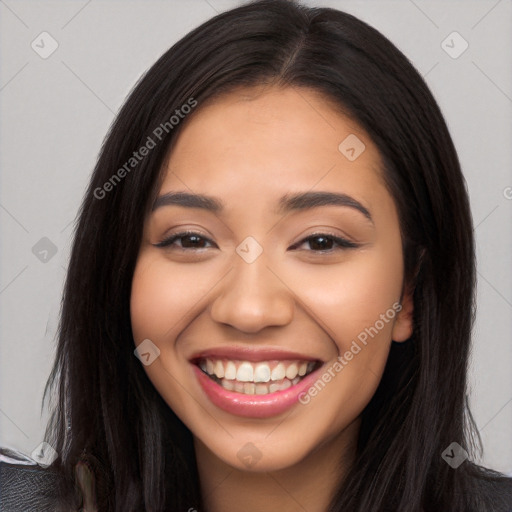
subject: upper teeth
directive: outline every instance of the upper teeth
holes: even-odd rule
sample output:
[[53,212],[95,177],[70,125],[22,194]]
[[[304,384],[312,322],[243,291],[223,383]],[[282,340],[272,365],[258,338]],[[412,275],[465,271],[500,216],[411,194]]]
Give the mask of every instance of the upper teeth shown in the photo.
[[260,362],[238,361],[206,358],[200,361],[200,365],[201,369],[210,375],[214,375],[220,379],[232,380],[236,380],[240,382],[252,382],[256,383],[274,381],[279,381],[285,378],[292,380],[298,376],[303,376],[307,373],[311,372],[314,366],[314,362],[300,361],[264,361]]

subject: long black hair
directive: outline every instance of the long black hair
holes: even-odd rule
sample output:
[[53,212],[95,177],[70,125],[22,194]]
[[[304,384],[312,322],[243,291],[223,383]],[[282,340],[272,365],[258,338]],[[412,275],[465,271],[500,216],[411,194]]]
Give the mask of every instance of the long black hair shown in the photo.
[[[87,462],[94,472],[99,511],[158,511],[203,510],[191,434],[159,395],[136,358],[130,320],[130,290],[145,218],[157,188],[165,157],[187,119],[174,126],[168,120],[183,106],[197,101],[196,113],[202,104],[239,87],[265,84],[314,89],[356,121],[369,135],[382,155],[384,179],[398,210],[403,246],[405,280],[414,292],[414,334],[405,344],[393,343],[381,384],[363,413],[356,460],[334,496],[329,511],[367,512],[474,511],[497,509],[498,493],[493,506],[475,482],[499,482],[499,476],[468,461],[455,470],[440,455],[454,441],[473,455],[480,442],[466,404],[466,377],[474,310],[475,263],[472,224],[467,191],[457,155],[441,113],[425,82],[407,59],[385,36],[350,14],[327,8],[311,8],[286,0],[255,1],[220,14],[189,33],[164,54],[138,82],[118,114],[104,142],[78,215],[62,304],[56,360],[45,390],[45,399],[52,398],[53,413],[45,437],[60,455],[51,467],[63,475],[62,497],[74,500],[76,464]],[[148,155],[134,163],[133,153],[146,144],[158,126],[167,126]]]

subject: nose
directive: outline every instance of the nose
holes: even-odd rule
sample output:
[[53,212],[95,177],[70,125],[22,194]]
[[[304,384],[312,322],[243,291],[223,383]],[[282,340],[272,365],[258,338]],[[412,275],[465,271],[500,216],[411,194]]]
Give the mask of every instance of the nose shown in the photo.
[[234,266],[223,281],[222,286],[210,309],[210,315],[214,321],[231,326],[243,332],[254,333],[271,326],[283,326],[289,324],[293,317],[295,305],[294,294],[279,277],[276,272],[268,268],[265,257],[260,257],[255,261],[248,263],[241,258],[234,261]]

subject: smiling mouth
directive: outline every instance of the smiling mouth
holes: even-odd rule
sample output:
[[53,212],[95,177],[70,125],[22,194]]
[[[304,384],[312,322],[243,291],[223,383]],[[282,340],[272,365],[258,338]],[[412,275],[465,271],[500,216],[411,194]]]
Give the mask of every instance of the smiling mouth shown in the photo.
[[321,365],[321,361],[289,360],[274,360],[254,362],[247,361],[216,358],[199,358],[194,363],[212,380],[228,391],[249,395],[265,395],[288,389],[299,382],[305,377],[314,371]]

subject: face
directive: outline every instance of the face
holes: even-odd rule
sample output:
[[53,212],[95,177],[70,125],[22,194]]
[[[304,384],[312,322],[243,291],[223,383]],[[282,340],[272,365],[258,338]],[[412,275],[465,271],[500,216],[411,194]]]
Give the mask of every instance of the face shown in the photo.
[[153,385],[209,454],[236,468],[267,472],[292,466],[337,439],[356,424],[380,381],[392,340],[403,341],[411,336],[411,300],[403,291],[403,262],[400,231],[395,205],[383,182],[379,153],[365,132],[313,90],[292,88],[252,89],[234,92],[202,107],[188,120],[169,156],[156,203],[145,221],[144,234],[132,283],[131,314],[135,345],[151,349],[144,368]]

